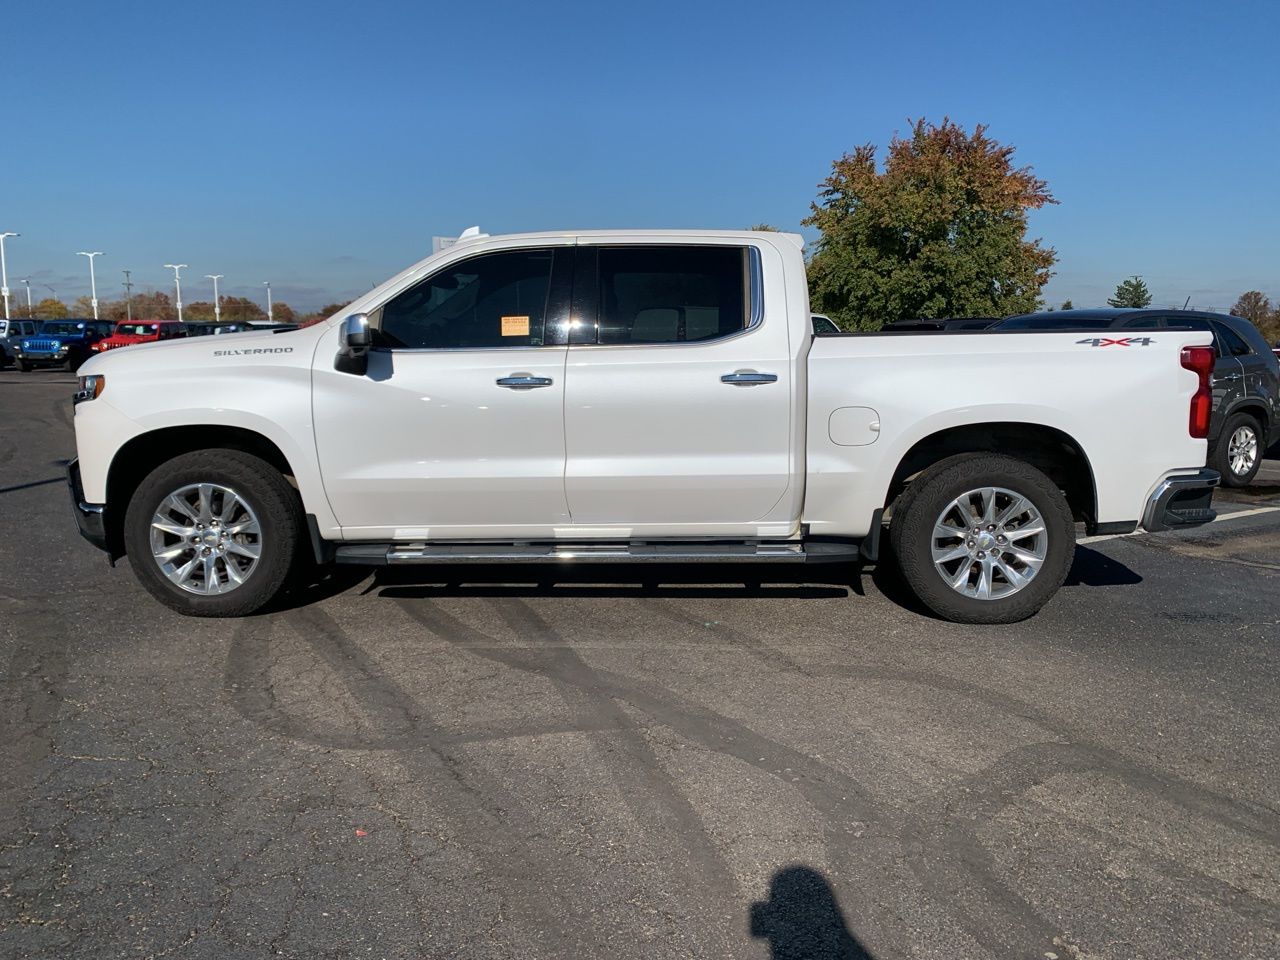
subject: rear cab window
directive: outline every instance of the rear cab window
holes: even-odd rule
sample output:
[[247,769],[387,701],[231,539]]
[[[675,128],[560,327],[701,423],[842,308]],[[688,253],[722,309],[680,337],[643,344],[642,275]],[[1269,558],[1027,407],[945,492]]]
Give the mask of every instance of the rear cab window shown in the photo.
[[594,248],[598,297],[598,319],[593,340],[590,335],[591,323],[587,322],[586,336],[575,336],[573,342],[623,345],[696,343],[716,340],[741,332],[753,324],[751,284],[753,273],[751,248],[696,245],[656,245],[648,246]]

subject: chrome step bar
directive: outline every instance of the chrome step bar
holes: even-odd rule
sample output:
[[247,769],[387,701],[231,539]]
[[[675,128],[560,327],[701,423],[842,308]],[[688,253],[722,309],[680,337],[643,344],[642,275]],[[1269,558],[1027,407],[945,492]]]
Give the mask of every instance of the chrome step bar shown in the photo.
[[816,562],[852,561],[858,559],[858,541],[826,541],[806,543],[801,541],[743,542],[655,542],[651,541],[564,543],[420,542],[400,543],[347,543],[336,546],[334,559],[341,563],[383,565],[449,563],[485,563],[558,562],[581,563],[600,562],[623,563],[646,562],[682,563],[695,562]]

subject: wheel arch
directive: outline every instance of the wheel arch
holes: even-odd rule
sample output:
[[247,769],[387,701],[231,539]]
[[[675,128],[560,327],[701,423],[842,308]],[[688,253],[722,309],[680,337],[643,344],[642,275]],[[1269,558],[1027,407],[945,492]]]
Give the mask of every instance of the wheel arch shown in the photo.
[[1045,473],[1063,490],[1074,518],[1085,522],[1091,533],[1097,524],[1097,490],[1093,469],[1083,448],[1072,436],[1057,428],[1042,424],[1012,421],[992,421],[946,427],[921,438],[906,451],[895,468],[884,503],[891,505],[915,477],[939,461],[964,453],[999,453],[1025,461]]
[[154,429],[131,438],[115,452],[107,472],[104,524],[108,551],[113,558],[126,555],[123,532],[125,513],[130,499],[142,480],[159,465],[178,456],[198,450],[219,448],[232,449],[256,456],[273,466],[297,489],[296,472],[281,448],[266,436],[250,429],[228,425],[209,424]]

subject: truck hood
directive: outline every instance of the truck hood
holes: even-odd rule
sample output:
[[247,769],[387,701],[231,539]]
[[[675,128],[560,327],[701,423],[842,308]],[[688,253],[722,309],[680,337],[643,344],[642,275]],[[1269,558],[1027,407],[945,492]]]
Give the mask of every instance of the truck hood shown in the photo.
[[105,350],[94,355],[80,370],[81,374],[109,374],[113,372],[139,372],[194,368],[208,372],[225,362],[230,373],[237,360],[301,357],[309,363],[314,342],[324,329],[322,323],[292,331],[249,331],[241,333],[130,343],[128,349]]

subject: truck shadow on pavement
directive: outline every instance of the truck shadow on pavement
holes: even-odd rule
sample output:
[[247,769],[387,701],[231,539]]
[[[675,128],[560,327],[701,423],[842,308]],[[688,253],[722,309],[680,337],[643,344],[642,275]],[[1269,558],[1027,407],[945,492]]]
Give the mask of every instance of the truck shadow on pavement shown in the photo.
[[[266,615],[304,607],[344,593],[366,582],[362,593],[395,600],[436,599],[445,597],[526,598],[545,596],[582,598],[787,599],[833,599],[866,595],[864,580],[868,576],[879,592],[896,605],[931,618],[937,619],[910,591],[890,559],[871,565],[705,564],[695,565],[657,564],[641,566],[622,564],[596,564],[574,567],[552,564],[482,564],[459,566],[360,567],[340,565],[313,570],[260,613]],[[1143,578],[1123,564],[1092,549],[1079,546],[1064,585],[1097,587],[1137,585]]]
[[752,903],[749,912],[750,935],[768,943],[771,960],[875,960],[850,931],[831,886],[819,871],[807,866],[797,865],[778,870],[771,879],[768,900]]

